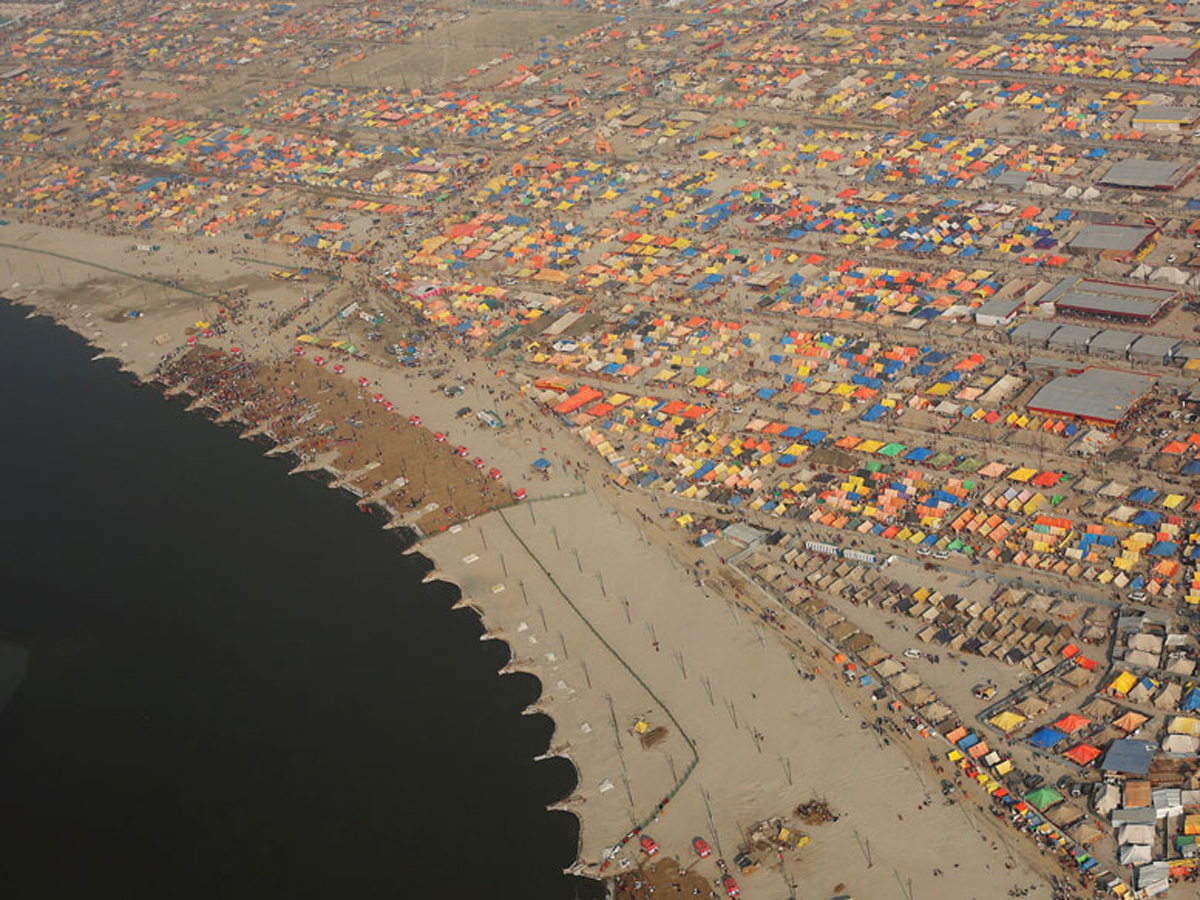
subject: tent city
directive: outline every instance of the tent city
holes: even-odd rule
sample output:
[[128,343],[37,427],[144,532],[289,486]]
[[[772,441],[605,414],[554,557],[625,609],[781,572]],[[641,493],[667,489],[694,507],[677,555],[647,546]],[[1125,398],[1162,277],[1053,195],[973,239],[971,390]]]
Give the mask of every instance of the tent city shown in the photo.
[[313,472],[393,528],[403,528],[512,656],[505,670],[535,674],[555,733],[546,754],[571,760],[579,784],[556,804],[581,822],[574,873],[602,881],[611,897],[995,898],[1194,897],[1200,854],[1200,185],[1200,5],[1180,0],[459,0],[398,2],[66,0],[0,3],[0,296],[75,331],[138,377]]

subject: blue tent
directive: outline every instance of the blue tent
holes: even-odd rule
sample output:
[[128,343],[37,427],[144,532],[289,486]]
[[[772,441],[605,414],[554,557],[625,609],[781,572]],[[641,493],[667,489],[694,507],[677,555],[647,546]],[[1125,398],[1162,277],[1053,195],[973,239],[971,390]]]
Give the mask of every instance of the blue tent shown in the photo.
[[1065,735],[1060,731],[1050,726],[1043,726],[1031,735],[1028,740],[1031,744],[1040,749],[1047,749],[1052,747],[1064,739]]

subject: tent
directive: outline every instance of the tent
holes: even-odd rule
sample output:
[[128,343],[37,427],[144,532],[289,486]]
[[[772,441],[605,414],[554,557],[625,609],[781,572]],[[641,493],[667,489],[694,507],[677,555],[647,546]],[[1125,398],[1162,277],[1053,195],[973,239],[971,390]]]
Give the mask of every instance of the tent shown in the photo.
[[1129,711],[1113,721],[1113,725],[1127,733],[1132,733],[1142,726],[1148,720],[1145,715],[1133,711]]
[[1055,789],[1049,786],[1043,786],[1026,795],[1025,800],[1040,811],[1044,811],[1058,803],[1062,802],[1063,798]]
[[1152,854],[1150,845],[1126,844],[1119,847],[1118,856],[1118,862],[1122,865],[1134,865],[1148,863],[1152,861]]
[[1061,719],[1054,723],[1054,727],[1066,734],[1071,734],[1085,727],[1090,724],[1090,720],[1082,716],[1073,713],[1065,716]]
[[1065,752],[1064,756],[1081,766],[1086,765],[1093,761],[1102,754],[1096,747],[1085,743],[1081,743]]
[[1007,734],[1014,730],[1027,720],[1024,716],[1012,710],[1007,710],[995,716],[988,721]]
[[1029,738],[1030,743],[1040,749],[1047,749],[1052,747],[1064,739],[1065,735],[1054,727],[1048,726],[1043,726],[1033,733]]
[[1127,695],[1137,683],[1137,677],[1128,671],[1124,671],[1110,683],[1108,690],[1112,693],[1120,695]]

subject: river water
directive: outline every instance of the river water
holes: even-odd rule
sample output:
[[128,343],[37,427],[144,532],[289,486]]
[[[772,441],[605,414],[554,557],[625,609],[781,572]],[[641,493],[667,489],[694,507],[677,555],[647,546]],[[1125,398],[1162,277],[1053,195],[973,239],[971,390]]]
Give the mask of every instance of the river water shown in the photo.
[[532,761],[547,748],[552,726],[547,718],[520,714],[540,689],[530,676],[499,677],[508,652],[500,642],[478,640],[482,626],[469,610],[452,611],[455,589],[419,581],[429,563],[400,553],[400,540],[317,479],[285,476],[291,462],[263,457],[263,449],[119,372],[71,332],[0,302],[0,539],[5,563],[0,601],[0,639],[29,648],[28,675],[0,716],[0,885],[10,897],[119,896],[139,898],[407,897],[572,898],[580,885],[560,871],[573,860],[578,832],[574,817],[544,809],[574,787],[574,770],[565,760]]

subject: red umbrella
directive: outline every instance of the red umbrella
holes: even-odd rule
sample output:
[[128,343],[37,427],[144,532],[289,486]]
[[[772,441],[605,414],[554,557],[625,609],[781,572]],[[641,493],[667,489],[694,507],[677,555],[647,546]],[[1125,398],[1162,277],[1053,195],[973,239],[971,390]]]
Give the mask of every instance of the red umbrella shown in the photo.
[[477,469],[482,470],[485,464],[481,458],[477,457],[472,460],[474,465]]
[[456,449],[456,453],[461,457],[466,458],[469,454],[469,450],[464,446],[459,445]]
[[434,437],[435,442],[441,443],[446,441],[446,435],[440,432],[435,432]]
[[366,377],[360,377],[358,380],[359,385],[363,387],[368,386],[370,382]]
[[344,374],[346,370],[343,365],[338,364],[333,367],[333,371],[337,374]]
[[409,419],[409,423],[414,426],[418,426],[422,423],[420,417],[416,415],[412,415]]
[[491,468],[488,474],[490,479],[496,480],[500,480],[502,476],[501,471],[495,468]]
[[521,488],[514,492],[514,498],[519,501],[526,499],[527,495],[527,491],[523,488]]
[[373,402],[379,403],[383,401],[384,397],[383,393],[377,393],[373,395]]
[[306,352],[305,348],[301,346],[294,346],[293,351],[294,355],[299,356],[304,356]]
[[321,356],[315,356],[314,359],[314,363],[318,366],[324,366],[326,363],[326,359]]
[[232,346],[230,351],[232,355],[241,355],[242,352],[240,348],[236,346]]

